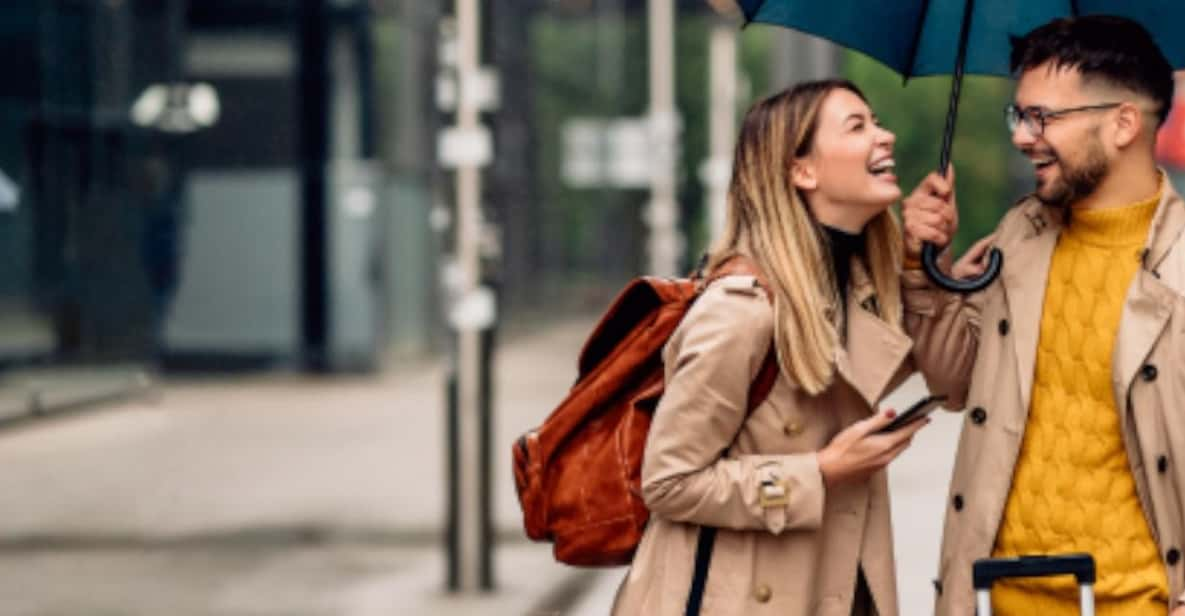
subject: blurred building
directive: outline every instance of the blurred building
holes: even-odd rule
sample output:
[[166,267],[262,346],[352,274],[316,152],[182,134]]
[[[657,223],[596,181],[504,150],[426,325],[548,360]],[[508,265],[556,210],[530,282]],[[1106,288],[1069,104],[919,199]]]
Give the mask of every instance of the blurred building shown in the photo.
[[377,360],[383,322],[383,186],[375,158],[373,52],[370,13],[363,3],[335,2],[131,0],[108,2],[53,1],[5,5],[0,45],[14,62],[0,97],[4,111],[0,134],[0,235],[11,256],[0,267],[0,357],[7,362],[60,362],[161,361],[167,366],[314,365],[333,368],[371,367]]

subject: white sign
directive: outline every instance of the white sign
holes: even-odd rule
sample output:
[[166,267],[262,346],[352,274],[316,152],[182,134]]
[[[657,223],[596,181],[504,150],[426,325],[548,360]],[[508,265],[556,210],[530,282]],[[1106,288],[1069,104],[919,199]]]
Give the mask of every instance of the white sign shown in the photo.
[[575,118],[564,122],[562,129],[563,151],[561,174],[568,185],[577,188],[593,188],[603,185],[605,180],[602,166],[604,142],[603,135],[604,129],[603,120],[590,118]]
[[464,95],[464,102],[472,108],[482,111],[496,110],[500,104],[500,81],[497,71],[488,66],[459,76],[450,71],[442,71],[436,76],[435,91],[437,109],[448,112],[455,111],[460,97]]
[[494,324],[496,317],[496,305],[494,293],[489,287],[479,286],[458,298],[449,309],[449,324],[458,331],[471,331],[488,329]]
[[481,111],[489,111],[497,109],[500,103],[500,81],[497,71],[487,66],[474,71],[460,74],[461,92],[467,104]]
[[654,171],[654,152],[652,136],[649,123],[644,119],[619,119],[609,123],[607,132],[608,140],[607,157],[605,161],[606,178],[610,186],[628,188],[644,188],[650,185],[651,175]]
[[577,188],[613,187],[618,188],[645,188],[649,186],[654,169],[654,140],[651,125],[645,118],[624,118],[614,119],[592,118],[573,118],[566,121],[562,127],[563,153],[561,168],[563,178],[568,185]]
[[463,129],[456,127],[447,127],[440,132],[438,142],[438,156],[440,164],[447,168],[454,168],[466,166],[486,166],[492,159],[492,138],[488,130],[482,126],[471,129]]

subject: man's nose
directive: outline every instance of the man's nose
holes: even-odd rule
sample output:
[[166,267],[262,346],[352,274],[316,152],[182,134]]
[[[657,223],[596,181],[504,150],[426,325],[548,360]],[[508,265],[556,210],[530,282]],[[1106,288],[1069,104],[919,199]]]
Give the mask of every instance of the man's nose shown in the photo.
[[1028,127],[1025,122],[1021,122],[1011,131],[1011,141],[1016,148],[1023,150],[1032,146],[1037,142],[1037,138]]

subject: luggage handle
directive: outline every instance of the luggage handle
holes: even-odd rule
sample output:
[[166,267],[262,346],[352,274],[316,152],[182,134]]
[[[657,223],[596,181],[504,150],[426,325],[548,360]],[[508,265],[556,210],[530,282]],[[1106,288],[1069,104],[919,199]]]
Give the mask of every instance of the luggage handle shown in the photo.
[[1022,577],[1042,577],[1071,574],[1075,576],[1079,586],[1081,613],[1085,616],[1093,616],[1095,612],[1093,588],[1096,576],[1095,562],[1092,556],[1084,553],[1044,556],[1022,556],[1018,558],[990,559],[976,560],[973,565],[973,584],[975,591],[978,616],[992,616],[990,594],[993,583],[1001,578]]
[[1096,575],[1095,564],[1091,555],[1083,553],[1078,554],[1026,556],[1015,558],[987,559],[977,560],[973,566],[973,585],[976,590],[989,590],[997,579],[1011,577],[1043,577],[1070,574],[1075,576],[1079,585],[1094,585]]

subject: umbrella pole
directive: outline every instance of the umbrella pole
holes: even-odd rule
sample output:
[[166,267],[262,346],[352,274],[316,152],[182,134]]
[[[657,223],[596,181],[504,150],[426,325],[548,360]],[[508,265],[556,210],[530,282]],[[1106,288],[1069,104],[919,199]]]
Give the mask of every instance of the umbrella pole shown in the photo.
[[945,176],[951,160],[951,155],[961,93],[961,87],[964,75],[971,17],[974,6],[974,0],[966,0],[965,9],[961,26],[956,63],[952,79],[950,99],[945,124],[938,172]]
[[[954,133],[965,67],[970,28],[974,6],[974,0],[966,0],[959,38],[956,63],[953,75],[950,100],[944,131],[938,171],[945,176],[950,164]],[[923,268],[929,279],[937,285],[950,292],[969,293],[981,290],[993,282],[1001,270],[1003,255],[998,249],[992,248],[989,257],[989,263],[983,274],[977,279],[960,280],[949,277],[939,269],[937,264],[939,249],[932,242],[924,242],[922,256]]]

